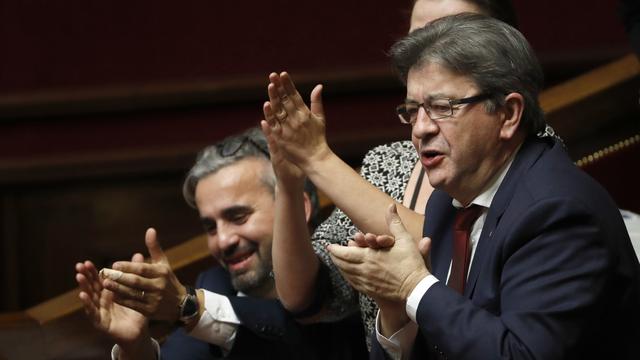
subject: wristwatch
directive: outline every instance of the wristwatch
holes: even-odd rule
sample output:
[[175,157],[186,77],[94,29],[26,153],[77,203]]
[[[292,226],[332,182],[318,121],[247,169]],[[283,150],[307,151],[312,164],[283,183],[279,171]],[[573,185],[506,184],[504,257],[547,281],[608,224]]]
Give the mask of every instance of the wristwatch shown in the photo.
[[187,293],[182,300],[179,306],[179,321],[183,326],[187,324],[199,314],[199,303],[197,297],[196,291],[193,287],[189,286],[185,286]]

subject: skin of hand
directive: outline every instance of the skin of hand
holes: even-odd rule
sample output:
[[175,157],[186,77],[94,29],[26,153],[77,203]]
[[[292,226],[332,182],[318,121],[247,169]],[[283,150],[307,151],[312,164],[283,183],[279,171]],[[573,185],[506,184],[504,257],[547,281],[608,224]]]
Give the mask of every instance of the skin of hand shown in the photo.
[[[302,189],[304,182],[305,175],[300,168],[286,158],[279,144],[275,139],[281,136],[283,129],[275,115],[282,107],[281,103],[279,98],[273,98],[270,102],[265,102],[263,106],[263,112],[266,119],[261,121],[261,127],[267,139],[271,161],[277,179],[280,184],[285,186],[293,191],[297,191]],[[273,123],[273,126],[268,125]]]
[[[385,216],[388,228],[394,239],[393,246],[376,248],[359,246],[357,241],[352,242],[352,246],[343,246],[332,244],[328,246],[332,259],[348,282],[357,290],[370,296],[380,304],[382,301],[404,302],[420,280],[429,275],[429,271],[415,241],[406,230],[396,211],[395,204],[390,204]],[[423,249],[427,254],[431,239],[425,238],[420,243]],[[387,243],[391,241],[381,236],[380,243]],[[364,244],[369,242],[362,239],[358,242]]]
[[[149,228],[145,235],[145,242],[151,258],[151,263],[129,262],[115,262],[111,268],[117,272],[108,271],[102,285],[115,294],[114,301],[119,304],[139,312],[151,319],[172,322],[178,321],[179,315],[179,305],[186,294],[186,289],[179,281],[172,270],[168,261],[158,241],[155,229]],[[116,276],[112,276],[119,271],[123,273]]]
[[269,75],[270,83],[268,87],[269,102],[265,103],[270,106],[273,116],[266,116],[266,123],[272,130],[268,136],[271,141],[275,141],[279,146],[284,156],[289,160],[304,170],[306,164],[323,158],[329,155],[331,151],[326,141],[326,126],[321,94],[323,89],[322,85],[316,85],[310,94],[310,108],[307,107],[288,73],[283,72],[279,74],[273,73]]
[[[383,336],[390,337],[397,331],[410,321],[407,315],[405,308],[406,302],[396,301],[392,301],[380,298],[376,298],[375,300],[380,310],[380,331]],[[381,235],[357,233],[353,240],[349,241],[349,246],[355,247],[377,249],[387,249],[391,247],[395,244],[395,238],[388,235]],[[429,238],[422,238],[417,246],[429,271],[431,270],[429,253],[431,243]]]
[[[369,233],[365,234],[359,232],[355,234],[354,239],[348,242],[349,246],[368,247],[374,249],[382,249],[392,247],[396,241],[392,236],[386,235],[377,235]],[[418,244],[418,248],[424,260],[428,270],[431,271],[430,252],[429,254],[431,242],[429,238],[422,238]]]
[[[156,358],[151,343],[147,325],[147,318],[139,312],[120,305],[113,301],[114,293],[104,288],[95,266],[90,260],[81,263],[77,263],[75,267],[77,272],[76,277],[80,290],[79,297],[83,305],[85,313],[95,328],[112,338],[121,348],[121,358],[127,358],[126,354],[131,354],[133,358]],[[132,263],[141,263],[145,260],[140,253],[132,256]]]

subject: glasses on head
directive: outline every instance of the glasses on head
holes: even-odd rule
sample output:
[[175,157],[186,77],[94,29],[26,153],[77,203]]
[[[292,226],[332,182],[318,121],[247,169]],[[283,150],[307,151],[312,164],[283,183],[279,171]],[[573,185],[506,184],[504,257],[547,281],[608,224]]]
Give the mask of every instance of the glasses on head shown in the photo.
[[224,157],[234,156],[245,144],[250,144],[265,155],[269,159],[270,155],[267,149],[263,145],[259,143],[247,136],[240,136],[242,137],[237,137],[229,141],[217,145],[217,149],[219,154]]
[[420,107],[423,108],[431,120],[437,120],[447,118],[453,116],[453,112],[457,105],[474,103],[489,99],[492,95],[487,93],[459,99],[439,98],[430,98],[421,103],[410,102],[399,105],[396,109],[399,118],[402,123],[413,125],[417,119]]

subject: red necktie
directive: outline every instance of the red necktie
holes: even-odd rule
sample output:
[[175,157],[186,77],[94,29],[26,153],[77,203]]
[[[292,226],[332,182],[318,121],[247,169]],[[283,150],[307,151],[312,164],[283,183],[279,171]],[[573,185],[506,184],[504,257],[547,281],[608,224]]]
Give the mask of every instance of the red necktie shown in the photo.
[[476,205],[471,205],[469,208],[458,209],[454,223],[454,239],[451,271],[447,285],[462,294],[463,293],[470,261],[471,248],[469,239],[472,225],[482,212],[483,207]]

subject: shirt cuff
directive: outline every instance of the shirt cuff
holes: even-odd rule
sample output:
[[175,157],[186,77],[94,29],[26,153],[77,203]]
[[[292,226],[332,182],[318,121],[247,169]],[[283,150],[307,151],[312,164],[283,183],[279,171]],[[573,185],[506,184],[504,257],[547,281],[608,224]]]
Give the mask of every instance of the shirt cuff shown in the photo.
[[227,297],[219,294],[202,289],[204,293],[204,311],[198,322],[188,334],[195,338],[218,346],[227,351],[230,351],[234,343],[238,327],[241,323]]
[[[120,349],[118,345],[119,344],[115,344],[112,349],[111,352],[111,359],[114,360],[118,360],[120,356]],[[159,344],[155,339],[151,338],[152,344],[154,348],[154,351],[156,355],[156,359],[160,359],[160,348]]]
[[417,323],[411,321],[409,322],[395,333],[389,338],[384,337],[379,330],[380,325],[379,310],[378,310],[375,323],[376,338],[382,347],[393,360],[409,359],[411,351],[418,329]]
[[407,299],[406,306],[406,310],[407,314],[414,324],[416,322],[416,315],[418,307],[422,298],[428,289],[434,284],[439,281],[436,277],[430,274],[421,280],[412,291]]

